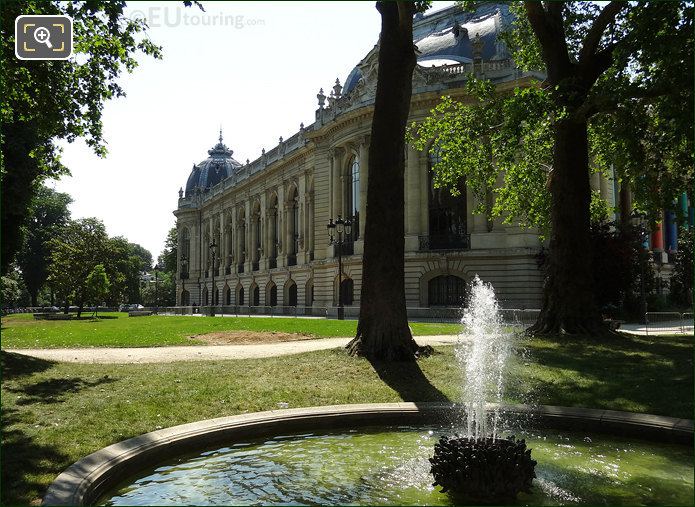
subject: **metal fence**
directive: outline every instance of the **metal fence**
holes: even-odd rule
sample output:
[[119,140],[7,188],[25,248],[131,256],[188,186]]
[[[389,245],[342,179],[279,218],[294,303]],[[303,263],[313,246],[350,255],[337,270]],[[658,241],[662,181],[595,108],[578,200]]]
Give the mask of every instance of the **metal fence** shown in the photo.
[[200,315],[207,316],[214,315],[219,316],[250,317],[254,316],[277,317],[303,317],[328,318],[328,308],[312,306],[308,307],[302,306],[253,306],[231,305],[214,306],[207,306],[150,307],[145,309],[161,315]]
[[692,334],[694,331],[693,316],[693,312],[647,312],[645,315],[645,334],[649,335],[650,331],[653,334],[663,334],[667,333],[678,334]]
[[[338,307],[294,306],[253,306],[226,305],[214,307],[214,315],[219,316],[251,317],[255,316],[278,317],[306,317],[336,319],[338,315]],[[457,323],[461,321],[464,311],[463,307],[407,307],[408,320],[416,322]],[[540,309],[500,309],[502,321],[505,325],[517,327],[528,326],[536,322]],[[178,306],[174,307],[151,307],[142,309],[162,315],[198,315],[209,316],[213,314],[211,306]],[[359,306],[345,306],[344,311],[344,318],[350,320],[359,318]]]

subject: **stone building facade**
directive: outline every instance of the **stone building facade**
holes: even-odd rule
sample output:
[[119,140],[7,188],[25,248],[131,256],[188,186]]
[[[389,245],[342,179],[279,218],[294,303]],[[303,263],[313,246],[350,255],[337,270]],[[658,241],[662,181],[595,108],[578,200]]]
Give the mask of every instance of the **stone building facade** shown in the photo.
[[[338,300],[337,247],[330,245],[326,226],[332,217],[354,217],[353,233],[343,252],[343,298],[348,315],[357,313],[360,297],[365,209],[369,171],[368,155],[378,63],[378,45],[350,72],[343,87],[338,80],[328,96],[320,90],[314,124],[304,126],[253,161],[237,162],[220,136],[219,143],[208,152],[209,158],[194,166],[185,188],[181,190],[176,214],[179,242],[178,254],[177,299],[178,305],[212,305],[335,307]],[[461,181],[461,196],[455,197],[431,184],[432,155],[407,147],[405,187],[405,274],[407,306],[413,308],[461,305],[467,285],[476,274],[493,284],[503,306],[511,308],[539,308],[543,280],[535,258],[541,246],[537,232],[472,214],[476,199]],[[409,122],[423,120],[444,94],[466,101],[464,82],[471,73],[488,77],[501,89],[530,85],[541,76],[517,70],[497,34],[511,20],[507,5],[485,3],[474,13],[466,13],[456,6],[414,18],[414,41],[418,49]],[[597,177],[591,184],[612,204],[616,196],[611,180]],[[215,260],[209,245],[216,244]]]

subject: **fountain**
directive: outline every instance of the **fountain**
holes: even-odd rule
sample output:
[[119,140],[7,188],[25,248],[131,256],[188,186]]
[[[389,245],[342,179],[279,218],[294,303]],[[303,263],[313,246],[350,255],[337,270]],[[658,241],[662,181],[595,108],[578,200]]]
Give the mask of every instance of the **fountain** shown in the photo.
[[[469,306],[462,320],[469,334],[454,349],[462,376],[462,412],[452,411],[451,404],[429,403],[368,404],[286,409],[213,419],[160,430],[111,445],[75,463],[55,480],[44,499],[46,505],[100,504],[105,505],[259,505],[315,504],[388,505],[454,505],[464,503],[515,503],[519,505],[692,505],[693,489],[692,421],[649,415],[589,409],[519,405],[501,407],[507,365],[517,358],[511,353],[513,335],[502,323],[492,287],[474,279]],[[517,422],[534,413],[533,425]],[[532,459],[527,441],[539,463]]]
[[[519,492],[530,493],[536,463],[531,457],[531,450],[526,448],[525,439],[516,440],[514,436],[503,438],[498,437],[498,425],[503,394],[505,369],[510,351],[511,332],[506,331],[503,325],[493,287],[482,282],[476,274],[472,284],[469,304],[464,313],[462,323],[467,331],[467,339],[458,341],[455,354],[460,367],[465,376],[463,395],[465,410],[465,435],[443,436],[434,447],[434,455],[430,460],[434,484],[442,487],[442,491],[450,493],[457,503],[505,503],[515,501]],[[493,410],[487,410],[488,402],[495,402]]]

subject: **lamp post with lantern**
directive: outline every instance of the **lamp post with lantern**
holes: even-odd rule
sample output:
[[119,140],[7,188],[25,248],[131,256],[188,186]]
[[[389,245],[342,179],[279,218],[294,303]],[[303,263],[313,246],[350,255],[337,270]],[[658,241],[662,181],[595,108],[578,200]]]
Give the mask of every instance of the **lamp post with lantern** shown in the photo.
[[329,244],[336,246],[338,255],[338,320],[344,320],[344,310],[342,294],[342,247],[350,236],[351,232],[352,223],[350,218],[343,219],[340,214],[335,221],[331,218],[327,226],[329,237]]
[[159,303],[158,282],[158,273],[160,269],[160,268],[159,264],[155,264],[153,270],[154,268],[155,280],[155,304],[156,312],[158,312],[159,308]]

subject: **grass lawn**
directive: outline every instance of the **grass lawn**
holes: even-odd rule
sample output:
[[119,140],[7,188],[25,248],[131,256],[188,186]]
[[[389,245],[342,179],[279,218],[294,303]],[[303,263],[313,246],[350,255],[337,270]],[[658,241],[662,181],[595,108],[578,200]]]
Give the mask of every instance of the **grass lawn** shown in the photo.
[[[357,320],[343,320],[266,317],[240,317],[236,318],[175,316],[128,317],[126,313],[105,313],[100,320],[58,321],[34,320],[31,314],[10,315],[2,318],[2,335],[1,342],[3,348],[52,348],[75,347],[143,347],[177,345],[205,345],[202,341],[191,340],[187,337],[212,332],[241,330],[297,333],[318,337],[347,337],[355,335]],[[421,323],[415,322],[411,324],[415,336],[430,335],[455,334],[460,331],[460,324]]]
[[[50,482],[72,462],[106,445],[159,428],[210,418],[277,408],[278,401],[293,407],[349,403],[448,399],[459,400],[460,376],[451,347],[440,347],[437,354],[417,362],[427,380],[395,365],[377,375],[369,361],[348,357],[343,350],[322,351],[293,356],[248,360],[135,365],[84,365],[68,363],[52,363],[2,351],[2,504],[38,503]],[[615,409],[691,418],[693,411],[693,337],[627,337],[603,343],[521,339],[520,343],[527,352],[510,364],[507,392],[508,401]]]

